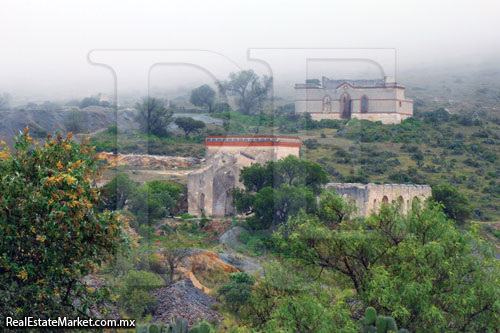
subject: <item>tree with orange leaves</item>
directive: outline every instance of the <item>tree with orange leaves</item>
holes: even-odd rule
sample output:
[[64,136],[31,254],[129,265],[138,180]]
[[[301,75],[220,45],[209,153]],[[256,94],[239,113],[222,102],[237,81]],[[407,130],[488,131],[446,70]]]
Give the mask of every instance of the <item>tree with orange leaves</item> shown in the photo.
[[[82,281],[83,277],[94,272],[104,262],[112,258],[122,246],[127,247],[129,242],[124,230],[126,226],[113,211],[98,212],[97,207],[100,200],[100,192],[95,183],[100,173],[97,159],[86,138],[81,144],[72,141],[70,132],[65,139],[60,134],[54,139],[49,135],[45,145],[34,143],[27,129],[17,137],[12,152],[5,144],[0,154],[0,312],[4,316],[46,318],[60,316],[90,316],[90,309],[101,309],[110,294],[106,288],[92,289]],[[6,324],[2,320],[0,328]]]

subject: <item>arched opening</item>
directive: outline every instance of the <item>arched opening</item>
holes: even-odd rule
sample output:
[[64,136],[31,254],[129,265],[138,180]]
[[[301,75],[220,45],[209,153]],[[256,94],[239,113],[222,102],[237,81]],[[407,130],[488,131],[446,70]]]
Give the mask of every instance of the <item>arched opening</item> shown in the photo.
[[206,194],[202,193],[200,195],[199,205],[199,209],[202,214],[205,210],[205,195]]
[[365,95],[364,94],[361,98],[360,105],[360,112],[363,113],[367,113],[368,111],[368,97]]
[[233,204],[232,199],[231,192],[235,187],[236,179],[231,169],[224,168],[220,168],[216,173],[214,177],[213,184],[213,215],[216,217],[222,217],[229,216],[233,215]]
[[351,119],[351,98],[349,94],[347,93],[346,93],[342,95],[340,101],[340,115],[341,119]]
[[388,203],[389,201],[388,197],[385,195],[384,195],[382,199],[382,203]]
[[323,102],[323,112],[328,113],[332,112],[331,111],[332,104],[331,101],[331,97],[327,95],[327,96],[324,97]]
[[398,204],[402,205],[404,202],[404,200],[402,196],[400,195],[397,200]]

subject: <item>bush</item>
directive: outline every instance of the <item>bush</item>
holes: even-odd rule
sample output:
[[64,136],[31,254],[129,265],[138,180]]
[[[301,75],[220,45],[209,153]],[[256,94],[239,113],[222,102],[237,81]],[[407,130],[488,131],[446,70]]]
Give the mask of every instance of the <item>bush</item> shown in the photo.
[[251,289],[254,283],[254,279],[247,274],[248,273],[240,272],[238,273],[233,273],[229,274],[230,282],[219,288],[218,293],[219,295],[223,296],[225,302],[230,308],[233,312],[237,312],[241,306],[245,305],[250,298],[251,294]]
[[157,304],[157,300],[149,296],[150,291],[163,285],[163,280],[156,274],[146,271],[139,271],[133,270],[128,273],[123,282],[123,286],[120,288],[119,295],[119,303],[130,316],[134,318],[140,318],[147,313],[154,313]]

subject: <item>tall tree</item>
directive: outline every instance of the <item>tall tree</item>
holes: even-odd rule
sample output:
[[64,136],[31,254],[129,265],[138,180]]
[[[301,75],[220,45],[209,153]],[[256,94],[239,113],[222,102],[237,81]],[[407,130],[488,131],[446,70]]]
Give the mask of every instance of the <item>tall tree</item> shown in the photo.
[[[0,254],[0,314],[19,318],[30,316],[43,319],[61,316],[90,316],[90,309],[96,309],[106,299],[107,287],[94,290],[88,287],[82,278],[94,272],[102,263],[112,258],[126,239],[124,231],[127,227],[117,214],[109,211],[98,213],[97,206],[100,200],[100,191],[94,184],[99,173],[98,160],[86,139],[81,145],[72,141],[70,134],[66,139],[59,135],[55,140],[49,137],[44,145],[34,144],[27,130],[17,137],[14,152],[5,147],[0,153]],[[0,329],[6,323],[2,319]]]
[[216,93],[210,86],[206,84],[192,90],[190,98],[190,101],[193,105],[201,107],[207,107],[209,112],[212,113],[216,95]]
[[253,70],[246,70],[236,73],[231,73],[228,81],[218,82],[217,83],[219,90],[222,95],[226,95],[228,93],[231,95],[236,96],[236,102],[242,113],[247,115],[254,111],[257,106],[267,98],[272,85],[272,77],[263,76],[261,79]]
[[460,193],[458,189],[450,185],[444,184],[445,185],[436,186],[432,187],[432,195],[430,199],[431,200],[442,204],[444,212],[452,219],[456,221],[459,224],[463,224],[466,220],[470,218],[472,214],[473,208],[468,198],[464,193]]
[[142,133],[151,134],[161,137],[165,137],[168,135],[167,126],[171,123],[173,119],[172,115],[173,111],[166,108],[163,101],[159,99],[150,97],[143,98],[141,103],[136,103],[136,108],[138,112],[136,119],[139,123]]
[[204,128],[205,128],[205,123],[202,121],[196,120],[190,117],[180,117],[175,119],[175,124],[183,130],[186,138],[188,137],[190,133],[198,132],[200,130]]

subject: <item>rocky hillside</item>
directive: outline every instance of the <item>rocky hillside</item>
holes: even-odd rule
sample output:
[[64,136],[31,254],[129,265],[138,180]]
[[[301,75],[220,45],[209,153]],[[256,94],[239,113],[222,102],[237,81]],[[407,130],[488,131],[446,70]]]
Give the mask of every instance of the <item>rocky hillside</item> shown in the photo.
[[44,139],[47,134],[52,134],[57,131],[65,133],[70,131],[75,134],[80,133],[91,133],[118,123],[120,128],[134,128],[135,126],[133,119],[135,115],[135,110],[118,110],[118,117],[114,109],[95,106],[91,106],[80,110],[76,109],[52,110],[22,110],[0,111],[0,138],[9,144],[12,144],[13,138],[28,125],[30,128],[30,133],[36,138]]

